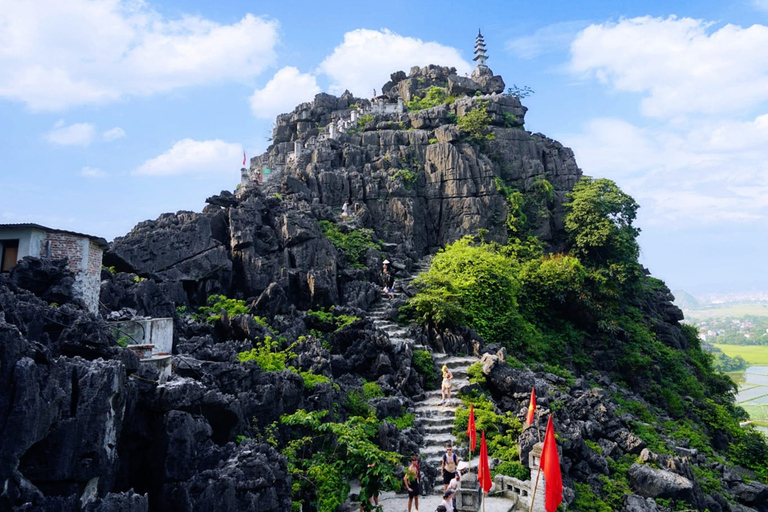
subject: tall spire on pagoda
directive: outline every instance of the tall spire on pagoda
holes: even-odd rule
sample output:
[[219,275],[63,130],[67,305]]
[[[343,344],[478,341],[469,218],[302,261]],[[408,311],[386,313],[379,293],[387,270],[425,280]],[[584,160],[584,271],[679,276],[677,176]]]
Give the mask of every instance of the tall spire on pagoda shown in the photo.
[[485,63],[488,57],[485,55],[486,49],[483,35],[479,28],[478,33],[476,38],[475,51],[474,50],[475,56],[473,60],[477,62],[477,68],[483,68],[487,67]]

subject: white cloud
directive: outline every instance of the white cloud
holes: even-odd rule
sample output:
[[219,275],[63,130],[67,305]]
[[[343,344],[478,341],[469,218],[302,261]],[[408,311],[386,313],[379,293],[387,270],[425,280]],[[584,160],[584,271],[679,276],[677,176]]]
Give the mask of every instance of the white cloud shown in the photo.
[[768,220],[768,161],[765,154],[768,143],[768,115],[759,115],[752,121],[722,120],[718,118],[681,124],[646,127],[639,127],[619,119],[597,119],[589,122],[582,133],[560,136],[561,140],[573,148],[585,174],[613,179],[642,205],[643,218],[650,224],[673,223],[680,226],[697,226],[701,224],[724,225]]
[[61,146],[89,146],[93,140],[95,135],[95,127],[89,123],[77,123],[65,126],[63,122],[59,121],[52,130],[45,135],[45,139],[50,143]]
[[178,19],[165,19],[141,1],[101,0],[40,0],[33,2],[25,0],[3,0],[0,15],[0,97],[23,102],[34,110],[56,110],[78,105],[108,102],[126,95],[147,95],[189,85],[198,85],[227,80],[238,80],[258,74],[274,63],[279,24],[274,20],[248,15],[231,25],[223,25],[195,16],[184,16]]
[[80,176],[88,178],[99,178],[106,177],[107,173],[101,169],[85,166],[80,172]]
[[113,128],[103,132],[102,136],[105,141],[110,142],[121,138],[126,137],[126,133],[122,128],[118,127]]
[[412,66],[423,67],[430,64],[456,67],[459,74],[471,71],[472,66],[461,57],[459,51],[454,48],[399,35],[386,29],[379,30],[359,29],[345,33],[343,43],[336,47],[333,53],[320,64],[319,71],[329,76],[333,82],[330,88],[331,93],[339,94],[347,89],[357,96],[368,97],[375,89],[380,93],[380,87],[388,81],[391,73],[400,70],[408,72]]
[[506,50],[523,59],[531,59],[547,53],[567,50],[579,31],[583,29],[586,23],[579,21],[571,21],[552,24],[539,29],[531,36],[520,37],[506,42],[505,46]]
[[296,67],[284,67],[277,72],[264,88],[255,90],[249,100],[252,112],[257,117],[270,119],[284,112],[289,112],[299,103],[312,100],[314,96],[321,91],[313,75],[300,73]]
[[743,111],[765,103],[768,90],[768,27],[756,24],[746,28],[728,24],[714,31],[711,23],[689,18],[662,18],[642,17],[597,25],[592,25],[581,32],[571,45],[572,57],[570,65],[573,72],[593,77],[621,91],[639,92],[643,95],[641,106],[643,114],[658,118],[671,118],[682,115],[728,113],[738,109]]
[[153,176],[184,175],[207,176],[227,174],[229,173],[239,180],[239,171],[243,153],[242,145],[219,140],[197,141],[190,139],[183,139],[174,144],[174,146],[164,153],[147,161],[130,174],[136,175]]

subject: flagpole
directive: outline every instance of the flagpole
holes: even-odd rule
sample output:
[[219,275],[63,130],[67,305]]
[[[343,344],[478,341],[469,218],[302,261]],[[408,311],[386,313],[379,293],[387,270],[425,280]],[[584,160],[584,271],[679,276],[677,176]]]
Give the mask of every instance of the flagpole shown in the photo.
[[540,410],[539,412],[537,407],[536,414],[536,428],[538,436],[538,440],[540,444],[541,443],[541,439],[539,422],[540,416]]
[[535,500],[535,497],[541,469],[540,464],[539,466],[532,494],[530,506],[529,508],[529,512],[532,512]]

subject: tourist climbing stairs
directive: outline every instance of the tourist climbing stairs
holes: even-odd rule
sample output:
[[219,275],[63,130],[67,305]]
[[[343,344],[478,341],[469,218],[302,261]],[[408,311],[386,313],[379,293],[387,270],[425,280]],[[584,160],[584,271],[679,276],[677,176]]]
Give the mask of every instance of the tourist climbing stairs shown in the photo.
[[[440,386],[441,378],[438,376],[437,389],[427,390],[422,400],[415,402],[413,410],[409,411],[415,415],[415,423],[424,429],[424,443],[420,451],[422,465],[429,465],[439,470],[443,453],[447,444],[456,445],[456,439],[452,432],[456,410],[463,405],[458,396],[458,390],[469,383],[467,371],[468,367],[479,359],[472,356],[458,356],[434,352],[429,348],[415,341],[408,328],[401,326],[387,318],[392,302],[382,289],[382,299],[368,313],[377,328],[387,333],[391,342],[396,345],[407,344],[413,350],[423,350],[430,351],[439,376],[442,367],[446,365],[453,375],[451,397],[443,402]],[[396,279],[395,290],[396,298],[402,297],[404,291],[419,274],[429,269],[430,259],[426,258],[414,264],[414,270],[409,276]],[[442,495],[443,485],[439,474],[435,484],[434,492]],[[424,489],[424,494],[431,494],[433,489]],[[466,449],[459,449],[458,454],[464,453]]]

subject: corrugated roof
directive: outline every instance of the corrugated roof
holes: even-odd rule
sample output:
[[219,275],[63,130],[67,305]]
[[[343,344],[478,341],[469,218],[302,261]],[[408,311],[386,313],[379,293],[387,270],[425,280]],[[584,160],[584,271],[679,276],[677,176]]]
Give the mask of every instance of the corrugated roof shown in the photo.
[[51,232],[64,233],[79,236],[86,237],[97,243],[100,247],[104,249],[108,247],[108,243],[104,238],[77,232],[55,228],[51,228],[34,223],[19,223],[17,224],[0,224],[0,230],[7,229],[13,230],[30,229],[36,229]]

